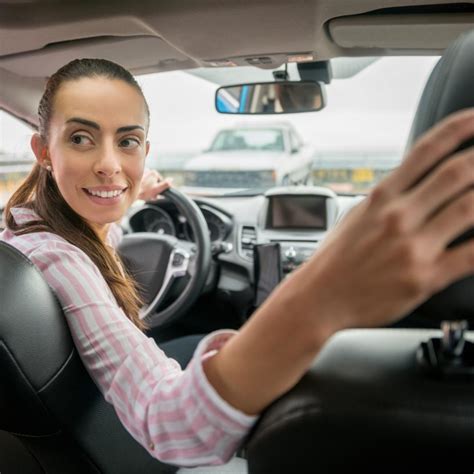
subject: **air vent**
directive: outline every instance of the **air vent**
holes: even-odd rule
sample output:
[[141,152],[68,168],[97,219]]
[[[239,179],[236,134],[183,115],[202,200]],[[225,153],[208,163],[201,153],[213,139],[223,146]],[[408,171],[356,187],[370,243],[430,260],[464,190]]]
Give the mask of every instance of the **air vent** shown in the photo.
[[253,259],[253,248],[257,241],[256,231],[255,227],[251,226],[243,226],[241,230],[241,244],[240,246],[241,254],[250,259]]

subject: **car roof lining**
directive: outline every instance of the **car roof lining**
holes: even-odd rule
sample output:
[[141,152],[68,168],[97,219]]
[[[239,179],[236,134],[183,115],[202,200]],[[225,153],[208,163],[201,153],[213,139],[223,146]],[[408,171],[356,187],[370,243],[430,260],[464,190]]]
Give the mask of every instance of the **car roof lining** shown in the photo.
[[[87,2],[48,0],[27,0],[17,4],[0,0],[0,58],[7,55],[26,53],[47,47],[52,44],[69,42],[73,49],[74,40],[95,39],[100,42],[103,37],[123,37],[150,36],[160,38],[170,46],[178,56],[184,55],[204,65],[211,61],[259,55],[273,55],[302,52],[314,52],[316,59],[326,59],[337,56],[366,55],[366,45],[375,32],[370,27],[373,21],[377,26],[383,17],[385,26],[389,26],[391,17],[398,23],[397,14],[410,15],[420,18],[432,10],[430,26],[446,22],[444,17],[455,14],[463,4],[446,5],[446,1],[431,0],[431,9],[425,6],[426,0],[405,1],[405,8],[400,7],[400,1],[388,0],[361,0],[357,2],[338,0],[291,0],[245,0],[221,1],[215,0],[163,0],[159,2],[152,0],[143,0],[135,4],[132,13],[129,5],[118,1]],[[354,42],[346,47],[334,41],[328,33],[328,24],[342,18],[361,23],[361,14],[368,30],[359,32],[360,44]],[[157,52],[157,60],[149,64],[159,70],[159,61],[167,58]],[[423,38],[425,43],[434,40],[421,31],[417,39]],[[375,39],[389,41],[386,37],[397,36],[396,34],[378,35]],[[406,43],[401,48],[413,49],[413,45]],[[29,8],[29,14],[25,15],[25,8]],[[143,49],[137,48],[137,52],[144,53]]]

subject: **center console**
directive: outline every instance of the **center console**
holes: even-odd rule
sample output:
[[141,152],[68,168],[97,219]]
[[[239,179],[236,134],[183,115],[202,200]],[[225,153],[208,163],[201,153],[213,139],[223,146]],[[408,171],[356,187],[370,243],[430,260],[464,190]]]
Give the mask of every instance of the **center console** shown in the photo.
[[266,192],[265,201],[259,218],[256,244],[254,248],[254,263],[257,304],[261,303],[281,279],[311,257],[330,228],[335,224],[337,216],[337,201],[336,194],[326,187],[299,187],[274,188]]

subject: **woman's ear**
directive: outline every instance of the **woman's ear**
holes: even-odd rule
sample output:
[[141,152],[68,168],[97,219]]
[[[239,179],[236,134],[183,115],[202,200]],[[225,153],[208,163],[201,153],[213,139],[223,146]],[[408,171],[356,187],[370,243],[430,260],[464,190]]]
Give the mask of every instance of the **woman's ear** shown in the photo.
[[45,167],[48,165],[50,165],[47,147],[44,141],[38,133],[34,133],[32,137],[30,142],[31,148],[34,154],[39,165]]
[[145,152],[145,157],[147,157],[150,149],[150,143],[147,139],[146,143]]

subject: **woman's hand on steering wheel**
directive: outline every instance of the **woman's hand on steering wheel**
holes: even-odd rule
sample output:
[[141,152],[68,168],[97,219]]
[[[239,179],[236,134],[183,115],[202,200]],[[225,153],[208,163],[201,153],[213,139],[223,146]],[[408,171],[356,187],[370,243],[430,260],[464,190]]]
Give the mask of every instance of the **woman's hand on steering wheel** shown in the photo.
[[156,200],[159,196],[162,193],[168,189],[172,186],[172,178],[164,179],[162,175],[158,171],[149,169],[145,169],[141,183],[139,192],[138,199],[145,201],[149,201]]

